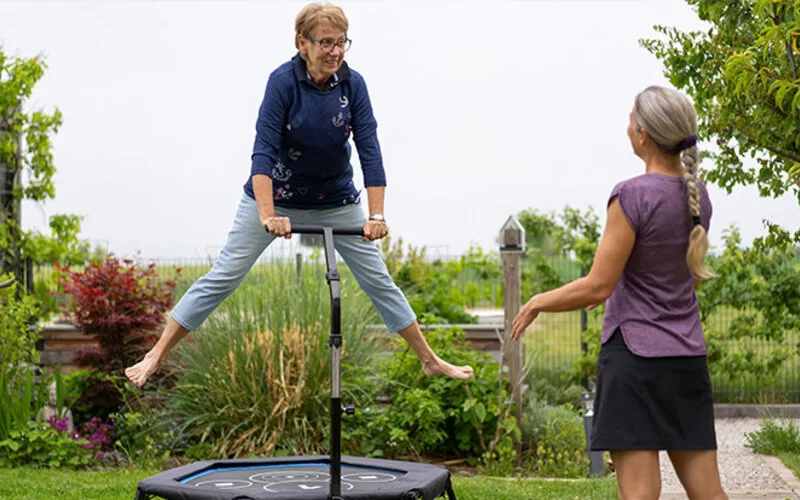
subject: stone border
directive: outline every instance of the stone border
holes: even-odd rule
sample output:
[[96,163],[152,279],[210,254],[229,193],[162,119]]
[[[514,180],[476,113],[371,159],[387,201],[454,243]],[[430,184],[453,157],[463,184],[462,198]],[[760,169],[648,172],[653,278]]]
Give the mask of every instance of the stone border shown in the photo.
[[749,404],[715,404],[714,407],[715,418],[800,418],[800,404],[769,404],[765,405]]
[[786,484],[794,498],[793,500],[800,500],[800,479],[797,478],[792,470],[785,466],[778,457],[769,455],[762,455],[761,458],[769,467],[772,471],[776,473]]

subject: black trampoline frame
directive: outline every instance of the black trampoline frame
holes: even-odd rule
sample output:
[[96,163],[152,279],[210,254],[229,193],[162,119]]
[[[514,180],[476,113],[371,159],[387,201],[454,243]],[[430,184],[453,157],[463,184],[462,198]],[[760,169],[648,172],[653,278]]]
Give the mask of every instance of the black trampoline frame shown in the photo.
[[[329,456],[317,456],[287,457],[260,459],[210,460],[197,462],[174,469],[165,471],[140,482],[136,495],[135,500],[149,500],[153,494],[174,500],[252,500],[254,497],[235,489],[227,490],[208,490],[198,489],[190,483],[209,474],[246,470],[253,472],[261,467],[266,471],[272,468],[280,469],[282,465],[291,465],[303,472],[303,468],[308,466],[315,467],[331,465]],[[341,458],[341,465],[357,469],[361,468],[399,475],[394,487],[377,491],[349,491],[346,495],[347,499],[360,500],[372,500],[379,498],[402,500],[417,500],[425,498],[438,498],[443,494],[447,494],[449,500],[455,500],[449,471],[445,468],[412,462],[346,456]],[[298,500],[297,493],[271,493],[268,498],[275,500]],[[332,499],[329,493],[323,498],[324,492],[301,495],[303,499],[312,500]],[[425,484],[421,486],[405,477],[411,474],[416,482],[424,475]],[[226,480],[233,480],[228,475]]]

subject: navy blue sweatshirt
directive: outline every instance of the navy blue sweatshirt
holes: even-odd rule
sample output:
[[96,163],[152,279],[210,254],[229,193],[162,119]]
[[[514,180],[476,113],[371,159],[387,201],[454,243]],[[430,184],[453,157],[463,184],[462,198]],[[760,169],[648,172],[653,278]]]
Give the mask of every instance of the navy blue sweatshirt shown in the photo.
[[251,175],[244,187],[246,193],[253,198],[252,175],[264,174],[272,178],[274,203],[278,206],[294,208],[329,208],[357,202],[360,195],[353,184],[353,169],[350,163],[351,150],[349,139],[351,131],[358,151],[366,187],[387,185],[376,129],[377,125],[363,77],[343,62],[338,72],[329,79],[323,91],[315,86],[307,71],[305,62],[298,54],[272,72],[268,80],[256,125],[256,135],[252,158]]

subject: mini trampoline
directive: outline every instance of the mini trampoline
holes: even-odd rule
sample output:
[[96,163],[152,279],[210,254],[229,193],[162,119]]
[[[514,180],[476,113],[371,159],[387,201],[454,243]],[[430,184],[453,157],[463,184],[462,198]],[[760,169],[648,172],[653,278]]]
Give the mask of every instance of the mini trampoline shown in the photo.
[[354,406],[342,407],[340,392],[340,373],[342,338],[341,329],[340,287],[333,239],[334,235],[357,237],[364,235],[361,227],[337,228],[323,226],[292,226],[292,232],[300,234],[323,234],[327,270],[326,277],[330,288],[331,304],[331,331],[329,343],[332,355],[331,426],[330,455],[203,461],[174,468],[143,480],[138,485],[135,500],[148,500],[155,497],[170,500],[364,500],[368,499],[405,500],[432,500],[445,496],[450,500],[456,500],[448,470],[443,467],[412,462],[341,456],[341,413],[354,414]]
[[[269,459],[224,460],[199,462],[167,471],[142,481],[139,485],[136,500],[149,498],[154,495],[170,500],[196,499],[201,500],[244,500],[248,499],[291,500],[326,500],[330,498],[331,476],[331,460],[326,456],[310,456]],[[450,498],[455,498],[450,482],[450,475],[446,468],[402,461],[377,460],[341,456],[341,494],[338,498],[358,500],[375,499],[415,500],[436,498],[446,491]]]

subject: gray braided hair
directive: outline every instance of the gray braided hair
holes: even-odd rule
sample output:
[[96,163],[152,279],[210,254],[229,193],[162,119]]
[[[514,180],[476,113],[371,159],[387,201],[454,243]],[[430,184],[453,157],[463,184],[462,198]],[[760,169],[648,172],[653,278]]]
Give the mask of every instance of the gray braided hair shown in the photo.
[[665,154],[680,154],[690,215],[693,222],[687,252],[687,264],[695,276],[700,279],[707,279],[714,276],[707,268],[704,262],[708,247],[708,239],[704,226],[700,223],[701,219],[698,179],[699,152],[697,146],[697,117],[693,104],[685,95],[673,89],[656,86],[650,86],[637,95],[635,102],[635,120],[637,125],[644,129],[661,152]]

